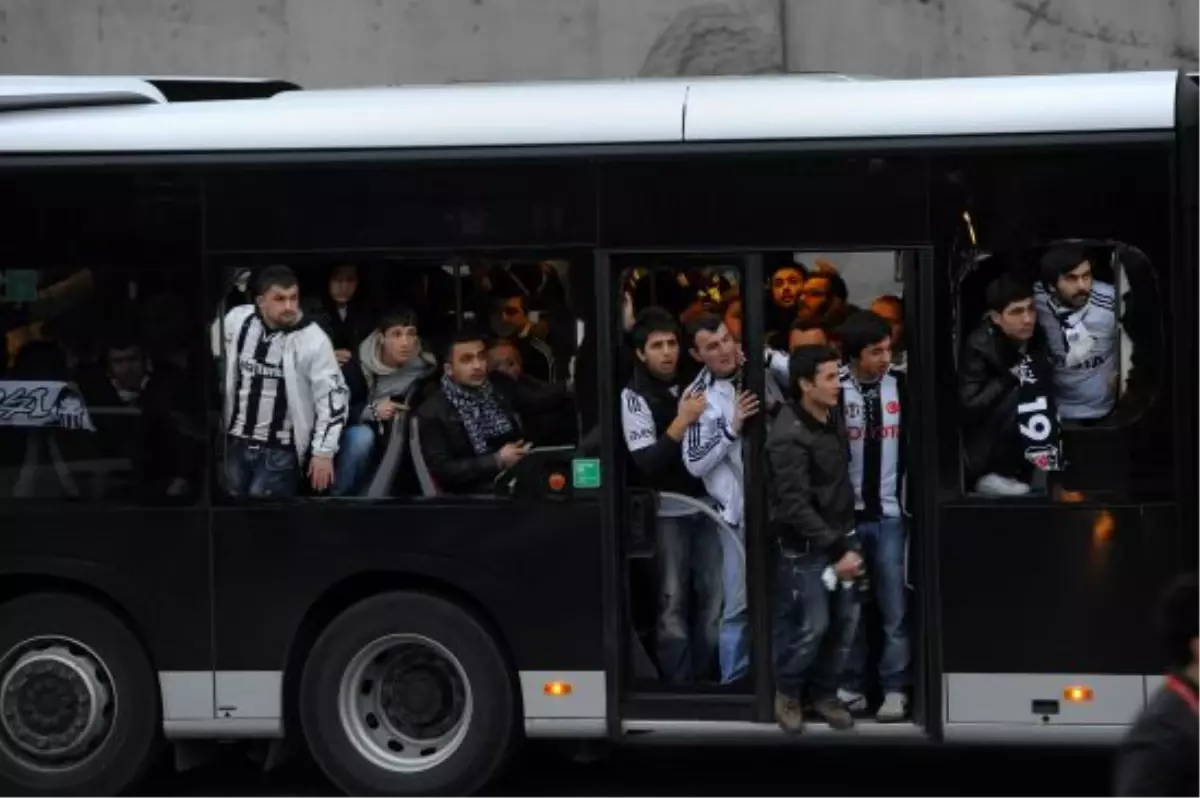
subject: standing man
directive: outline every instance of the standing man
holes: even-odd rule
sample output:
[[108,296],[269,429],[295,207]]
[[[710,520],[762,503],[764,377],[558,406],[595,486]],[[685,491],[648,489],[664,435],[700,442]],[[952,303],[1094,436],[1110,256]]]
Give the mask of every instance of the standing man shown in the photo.
[[1119,796],[1196,796],[1200,791],[1197,749],[1200,744],[1197,681],[1200,660],[1197,605],[1200,598],[1196,574],[1176,579],[1163,594],[1160,627],[1169,669],[1165,684],[1153,695],[1127,735],[1118,753],[1115,794]]
[[702,480],[706,490],[729,529],[722,532],[724,605],[718,647],[723,684],[730,684],[745,678],[749,668],[749,647],[745,576],[745,559],[743,517],[744,493],[744,472],[741,435],[745,421],[759,412],[759,398],[742,388],[740,348],[720,317],[706,313],[696,317],[688,324],[687,337],[691,356],[704,366],[685,392],[689,395],[701,392],[707,401],[700,417],[689,427],[683,450],[683,462],[689,474]]
[[[722,556],[721,533],[709,516],[686,505],[673,505],[663,499],[657,521],[659,588],[657,635],[657,662],[666,682],[679,685],[706,678],[713,670],[722,616]],[[695,390],[682,396],[677,376],[680,351],[678,325],[667,311],[652,306],[639,313],[630,336],[637,360],[634,373],[621,395],[622,422],[625,440],[635,465],[638,485],[693,497],[705,497],[704,485],[686,470],[681,459],[682,443],[689,428],[699,419],[707,404],[703,393]],[[697,597],[694,624],[689,617],[689,593]]]
[[1045,334],[1053,362],[1057,401],[1063,419],[1087,422],[1103,418],[1111,412],[1116,401],[1118,384],[1118,350],[1120,334],[1116,305],[1116,291],[1111,284],[1094,280],[1092,265],[1083,248],[1077,245],[1066,244],[1050,248],[1041,258],[1041,282],[1035,288],[1038,321]]
[[782,729],[796,734],[803,730],[802,699],[807,687],[814,711],[837,730],[853,727],[853,717],[837,698],[838,682],[856,631],[859,610],[854,580],[861,574],[862,562],[855,537],[855,496],[849,472],[850,460],[846,429],[838,409],[840,387],[837,351],[827,346],[802,346],[790,355],[789,371],[800,400],[782,405],[768,433],[766,448],[770,531],[779,552],[773,591],[772,626],[776,686],[775,715]]
[[[909,636],[906,609],[905,559],[906,537],[902,509],[905,461],[902,416],[904,385],[902,378],[890,370],[892,351],[892,327],[886,319],[868,310],[851,315],[840,329],[842,353],[848,363],[841,380],[841,406],[850,446],[850,476],[854,491],[856,527],[881,620],[882,647],[877,670],[885,699],[875,715],[878,722],[897,722],[906,718],[911,685]],[[860,623],[846,665],[840,698],[852,712],[866,710],[865,675],[868,650],[865,624]]]
[[313,491],[322,492],[334,483],[333,462],[347,417],[349,394],[328,335],[300,312],[298,280],[287,266],[277,265],[264,268],[255,282],[255,305],[240,305],[228,311],[221,325],[221,338],[214,337],[214,354],[225,361],[224,413],[227,442],[225,463],[227,487],[232,495],[266,498],[292,497],[296,493],[301,465],[307,460],[307,475]]

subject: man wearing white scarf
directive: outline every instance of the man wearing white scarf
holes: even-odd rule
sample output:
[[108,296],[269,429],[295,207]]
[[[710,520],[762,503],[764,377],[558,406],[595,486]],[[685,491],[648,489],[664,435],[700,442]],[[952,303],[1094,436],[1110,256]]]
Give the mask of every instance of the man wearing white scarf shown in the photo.
[[1041,283],[1035,287],[1038,321],[1045,333],[1054,367],[1054,378],[1058,404],[1062,417],[1067,420],[1090,421],[1106,417],[1112,410],[1117,397],[1119,328],[1116,306],[1116,293],[1113,285],[1094,280],[1091,262],[1081,245],[1065,244],[1050,248],[1041,258]]

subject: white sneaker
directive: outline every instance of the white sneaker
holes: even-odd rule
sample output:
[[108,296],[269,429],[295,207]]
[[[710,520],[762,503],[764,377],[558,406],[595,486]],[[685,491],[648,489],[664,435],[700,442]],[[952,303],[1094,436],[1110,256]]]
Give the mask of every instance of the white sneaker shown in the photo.
[[847,689],[839,688],[837,692],[837,699],[844,705],[846,709],[852,713],[864,712],[867,708],[867,700],[864,694]]
[[908,699],[906,694],[902,692],[887,692],[881,705],[876,714],[876,721],[881,723],[898,722],[904,720],[908,714]]
[[984,495],[997,496],[1021,496],[1029,494],[1032,488],[1027,484],[1017,480],[991,473],[980,478],[975,486],[976,492]]

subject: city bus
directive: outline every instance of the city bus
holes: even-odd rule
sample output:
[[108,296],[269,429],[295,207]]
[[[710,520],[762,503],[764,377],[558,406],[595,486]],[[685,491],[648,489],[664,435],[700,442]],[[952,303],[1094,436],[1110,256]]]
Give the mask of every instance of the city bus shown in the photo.
[[[597,744],[797,743],[819,758],[821,743],[1107,743],[1117,740],[1157,684],[1162,667],[1149,618],[1158,586],[1197,563],[1197,85],[1186,73],[1164,72],[897,80],[805,75],[308,90],[280,81],[25,76],[0,79],[0,196],[4,197],[0,300],[5,347],[0,376],[0,784],[19,794],[114,794],[128,789],[173,746],[182,753],[216,740],[307,751],[335,785],[350,794],[455,794],[480,790],[526,738]],[[796,739],[775,724],[764,418],[748,422],[744,438],[744,549],[751,665],[746,680],[666,683],[654,663],[656,516],[673,497],[635,487],[620,426],[628,311],[673,302],[680,313],[728,312],[738,298],[746,385],[762,395],[774,308],[768,282],[781,263],[802,268],[848,306],[900,298],[906,376],[906,574],[913,673],[909,719],[838,732],[814,722]],[[545,440],[483,495],[454,495],[437,487],[424,460],[415,393],[377,433],[375,457],[361,485],[337,497],[304,489],[292,498],[236,498],[224,490],[224,390],[211,326],[246,297],[258,269],[278,263],[292,268],[315,320],[337,273],[351,274],[363,307],[410,306],[432,359],[446,335],[475,325],[496,336],[542,335],[522,366],[561,386],[567,401],[544,421]],[[982,316],[984,285],[1004,270],[1035,277],[1040,252],[1062,240],[1085,246],[1098,279],[1113,284],[1122,326],[1113,413],[1090,424],[1063,424],[1066,467],[1044,490],[1004,499],[978,495],[964,472],[956,376],[958,346]]]

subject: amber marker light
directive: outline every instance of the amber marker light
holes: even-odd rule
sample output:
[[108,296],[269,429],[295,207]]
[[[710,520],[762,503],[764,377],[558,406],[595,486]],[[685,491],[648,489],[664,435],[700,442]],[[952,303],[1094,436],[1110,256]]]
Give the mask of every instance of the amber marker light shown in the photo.
[[570,683],[558,681],[547,682],[544,686],[544,691],[545,695],[553,697],[562,697],[570,695],[572,691],[572,686]]
[[1065,701],[1072,703],[1084,703],[1091,702],[1095,696],[1092,689],[1085,685],[1073,685],[1065,688],[1063,694]]

